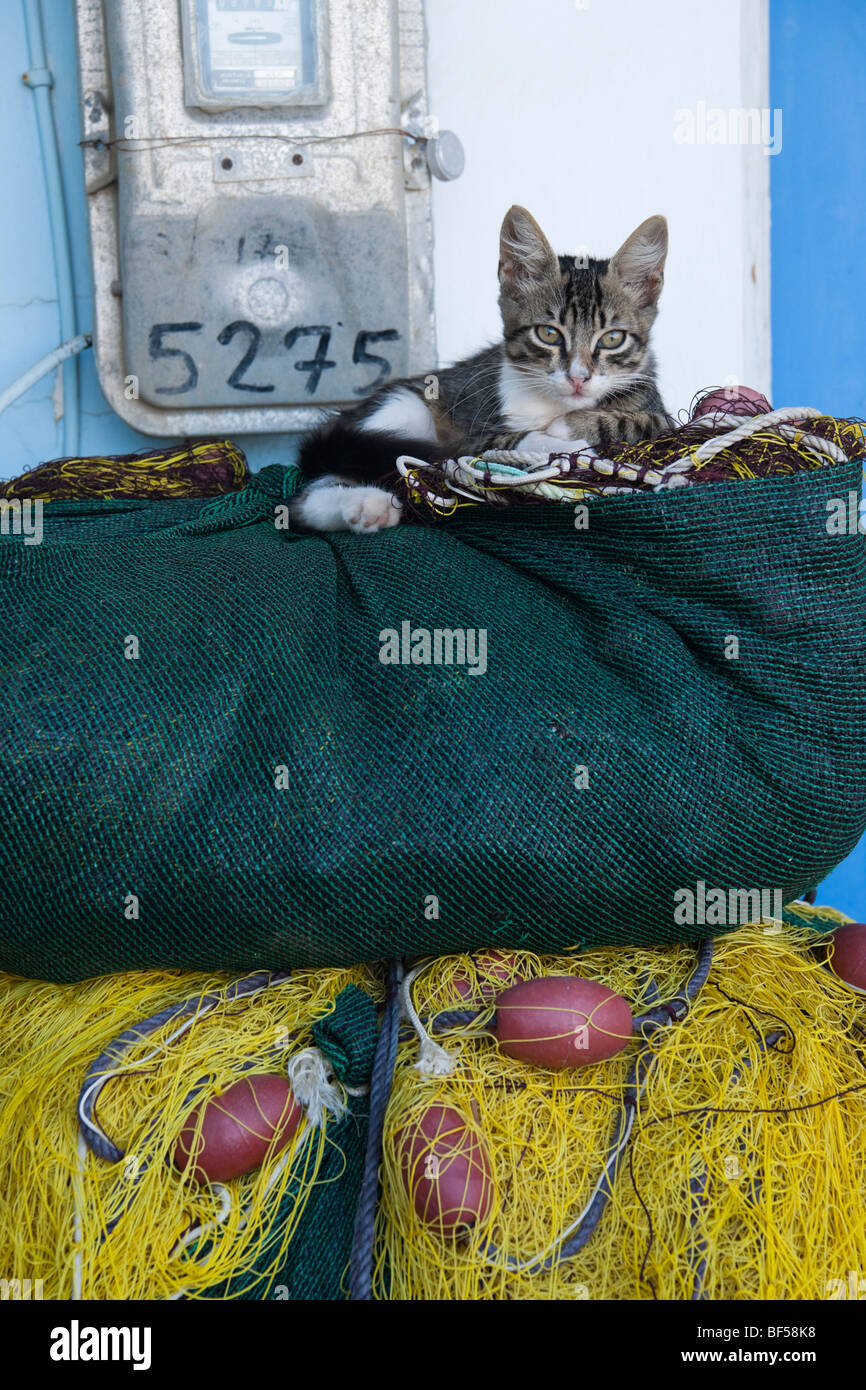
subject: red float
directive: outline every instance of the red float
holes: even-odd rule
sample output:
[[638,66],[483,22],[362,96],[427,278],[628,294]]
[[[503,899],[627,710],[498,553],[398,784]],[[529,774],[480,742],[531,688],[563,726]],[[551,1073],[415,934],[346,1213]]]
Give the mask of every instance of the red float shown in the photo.
[[866,993],[866,923],[853,922],[844,924],[837,928],[831,938],[832,949],[829,956],[830,969],[850,988],[859,993]]
[[711,413],[751,416],[770,412],[772,408],[769,402],[762,394],[751,388],[739,385],[709,391],[703,395],[697,403],[693,412],[692,420]]
[[519,1060],[553,1068],[580,1066],[610,1058],[623,1049],[632,1037],[632,1015],[626,1000],[603,985],[580,977],[564,976],[546,976],[516,984],[502,993],[497,1001],[495,1032],[501,1048],[506,1054]]
[[[223,1183],[252,1171],[262,1163],[268,1153],[275,1154],[288,1145],[304,1115],[285,1077],[274,1074],[254,1074],[238,1080],[221,1093],[198,1105],[188,1116],[177,1142],[173,1157],[174,1165],[200,1183]],[[202,1115],[200,1132],[197,1136],[199,1115]]]
[[457,1110],[443,1105],[432,1105],[419,1116],[409,1121],[395,1136],[401,1179],[420,1219],[443,1234],[456,1233],[486,1219],[490,1212],[494,1190],[490,1158],[481,1136]]

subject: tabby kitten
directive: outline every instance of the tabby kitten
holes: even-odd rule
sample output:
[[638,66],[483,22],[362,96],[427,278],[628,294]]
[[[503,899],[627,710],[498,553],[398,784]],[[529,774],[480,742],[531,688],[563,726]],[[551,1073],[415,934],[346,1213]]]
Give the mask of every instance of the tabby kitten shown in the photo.
[[524,208],[513,206],[501,228],[499,274],[504,340],[436,374],[438,399],[427,400],[423,376],[386,384],[361,404],[345,410],[318,428],[301,446],[299,463],[310,483],[292,506],[295,518],[308,529],[373,532],[399,522],[402,503],[378,482],[394,470],[396,459],[403,453],[427,461],[502,448],[541,452],[573,452],[588,445],[605,453],[613,443],[653,438],[672,426],[655,385],[656,365],[650,344],[667,252],[667,223],[660,215],[644,221],[610,260],[556,255],[536,222]]

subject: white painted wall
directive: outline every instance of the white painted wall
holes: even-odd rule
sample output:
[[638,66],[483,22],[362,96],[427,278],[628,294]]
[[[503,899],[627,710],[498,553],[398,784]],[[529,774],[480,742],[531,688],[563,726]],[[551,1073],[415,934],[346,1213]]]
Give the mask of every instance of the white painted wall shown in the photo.
[[609,256],[642,219],[660,211],[670,219],[671,247],[656,336],[663,391],[669,410],[680,411],[699,389],[735,378],[769,392],[769,158],[758,146],[683,145],[674,141],[676,110],[768,105],[767,0],[445,0],[428,0],[430,111],[462,138],[468,159],[460,181],[435,187],[436,293],[440,359],[443,365],[498,336],[497,281],[498,229],[509,204],[521,202],[535,215],[559,252],[584,244],[592,254]]

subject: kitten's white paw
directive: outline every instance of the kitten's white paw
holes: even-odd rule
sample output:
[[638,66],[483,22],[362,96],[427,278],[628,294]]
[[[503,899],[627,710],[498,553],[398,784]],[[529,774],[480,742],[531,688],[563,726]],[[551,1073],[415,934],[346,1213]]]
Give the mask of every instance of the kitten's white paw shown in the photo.
[[560,446],[562,450],[570,454],[575,453],[588,454],[594,457],[598,457],[595,448],[584,438],[577,439],[568,439]]
[[340,500],[342,517],[348,529],[357,534],[371,534],[398,524],[402,515],[402,504],[390,493],[375,486],[344,489]]
[[588,452],[594,454],[594,450],[586,439],[571,439],[558,437],[550,433],[536,432],[530,432],[520,441],[519,448],[521,452],[542,453],[554,454]]
[[522,437],[518,446],[519,452],[540,453],[562,452],[563,441],[548,433],[533,431]]

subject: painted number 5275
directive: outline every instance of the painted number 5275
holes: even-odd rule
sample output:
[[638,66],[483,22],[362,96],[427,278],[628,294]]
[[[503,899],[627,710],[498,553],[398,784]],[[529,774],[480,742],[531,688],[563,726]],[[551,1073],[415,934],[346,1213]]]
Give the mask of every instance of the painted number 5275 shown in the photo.
[[[150,359],[154,362],[176,359],[187,375],[179,384],[154,387],[157,394],[179,396],[195,390],[199,379],[199,368],[191,353],[178,345],[178,335],[202,333],[204,326],[200,321],[155,323],[149,331],[148,346]],[[305,393],[315,395],[325,372],[339,365],[328,356],[333,330],[331,325],[308,325],[293,328],[284,335],[283,346],[297,356],[293,366],[296,371],[306,374]],[[245,320],[235,320],[221,329],[217,335],[219,345],[229,347],[237,340],[236,347],[242,350],[226,379],[226,385],[238,391],[252,393],[270,393],[276,390],[276,384],[248,379],[261,346],[262,334],[257,325]],[[352,356],[353,364],[377,369],[373,380],[352,389],[359,396],[368,395],[388,379],[392,372],[391,361],[386,357],[368,350],[371,345],[399,340],[401,334],[395,329],[359,331],[356,336]]]

